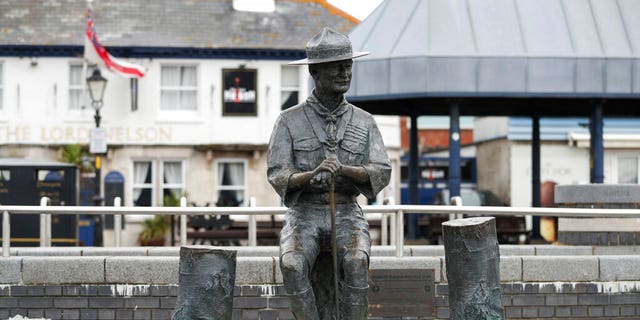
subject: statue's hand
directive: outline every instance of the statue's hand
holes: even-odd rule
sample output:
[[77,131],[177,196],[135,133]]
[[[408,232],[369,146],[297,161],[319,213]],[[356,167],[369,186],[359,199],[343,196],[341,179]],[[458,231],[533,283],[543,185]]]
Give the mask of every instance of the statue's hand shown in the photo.
[[331,173],[330,173],[326,171],[316,173],[310,181],[310,184],[316,186],[320,186],[320,187],[329,185],[331,181]]
[[313,176],[310,182],[313,185],[317,185],[321,186],[330,184],[333,177],[337,176],[340,173],[342,166],[338,159],[331,158],[333,159],[325,159],[313,172]]

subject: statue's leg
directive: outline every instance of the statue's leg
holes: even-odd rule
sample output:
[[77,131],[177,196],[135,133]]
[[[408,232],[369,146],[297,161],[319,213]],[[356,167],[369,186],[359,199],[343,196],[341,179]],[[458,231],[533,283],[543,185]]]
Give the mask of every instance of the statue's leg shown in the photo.
[[368,281],[368,255],[364,252],[358,249],[346,251],[342,261],[344,279],[341,284],[341,313],[343,319],[349,319],[358,320],[367,318],[368,300],[367,301]]
[[315,300],[315,296],[309,280],[309,274],[310,266],[303,254],[296,252],[287,252],[281,256],[280,263],[285,289],[289,297],[292,312],[297,320],[318,320],[319,318]]
[[319,251],[317,228],[312,220],[307,216],[295,209],[291,209],[285,218],[285,223],[281,232],[280,239],[280,266],[283,277],[284,286],[290,301],[291,306],[291,310],[297,320],[317,320],[319,319],[314,292],[311,285],[310,276],[310,271]]
[[360,320],[367,319],[368,299],[367,301],[370,242],[370,236],[368,230],[368,225],[359,207],[351,207],[351,213],[338,220],[340,224],[338,229],[338,247],[343,249],[339,253],[341,260],[341,268],[343,276],[341,284],[341,319]]

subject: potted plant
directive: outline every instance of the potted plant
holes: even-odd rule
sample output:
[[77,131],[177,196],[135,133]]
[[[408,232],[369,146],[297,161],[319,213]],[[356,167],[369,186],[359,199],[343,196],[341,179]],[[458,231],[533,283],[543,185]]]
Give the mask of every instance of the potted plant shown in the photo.
[[150,218],[143,221],[143,229],[139,235],[138,240],[141,246],[163,246],[165,242],[165,233],[167,229],[167,225],[165,217],[161,215],[156,215],[152,218]]
[[[173,216],[161,215],[155,215],[154,217],[143,221],[143,229],[138,238],[140,245],[145,246],[163,246],[165,242],[165,235],[169,228],[170,222]],[[163,202],[163,206],[168,207],[178,207],[180,203],[179,197],[172,192],[169,192],[164,195]]]

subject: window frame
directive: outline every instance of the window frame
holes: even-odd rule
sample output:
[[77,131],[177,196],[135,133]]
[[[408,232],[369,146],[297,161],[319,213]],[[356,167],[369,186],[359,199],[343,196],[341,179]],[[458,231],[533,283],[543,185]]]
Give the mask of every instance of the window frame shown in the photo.
[[[163,113],[195,113],[200,110],[199,95],[199,85],[200,80],[199,77],[200,69],[198,64],[191,64],[187,63],[183,64],[169,63],[163,63],[159,65],[160,70],[160,74],[158,87],[159,89],[159,101],[158,110]],[[179,68],[179,70],[183,68],[194,68],[195,72],[195,86],[165,86],[162,84],[163,68]],[[195,105],[193,109],[163,109],[162,92],[195,92]]]
[[[280,109],[283,110],[282,100],[284,93],[288,93],[297,92],[297,100],[300,104],[300,97],[301,87],[300,78],[301,80],[300,73],[300,67],[287,65],[281,65],[280,70],[280,85],[281,83],[280,92]],[[297,86],[293,87],[294,86],[287,86],[283,85],[283,79],[284,69],[291,69],[296,71],[297,82]],[[287,108],[293,107],[292,105]]]
[[[85,70],[84,64],[77,62],[71,62],[68,66],[68,81],[67,100],[67,104],[66,109],[71,112],[76,112],[81,111],[87,109],[87,105],[88,101],[87,98],[88,94],[86,81],[81,80],[88,78],[89,68],[88,66]],[[71,84],[72,74],[71,72],[73,67],[80,67],[80,72],[82,75],[82,71],[86,70],[87,74],[85,74],[85,77],[80,76],[81,82],[80,84]],[[76,108],[72,108],[72,91],[80,92],[81,97],[80,101],[80,105]]]
[[632,158],[636,159],[636,184],[640,184],[640,153],[634,152],[620,152],[615,154],[613,164],[615,171],[613,175],[615,178],[615,184],[621,184],[619,177],[620,171],[619,160],[622,158]]
[[[181,197],[185,194],[186,190],[186,170],[185,165],[186,161],[183,159],[172,159],[158,159],[159,165],[159,174],[161,178],[159,181],[159,187],[158,191],[162,197],[162,206],[164,206],[164,189],[180,189],[182,194],[177,196]],[[181,168],[181,183],[177,184],[165,183],[164,174],[164,168],[166,162],[176,162],[180,163]]]
[[[156,161],[151,159],[132,159],[131,162],[131,205],[136,206],[134,197],[134,193],[135,189],[151,189],[151,205],[153,206],[157,203],[156,200],[157,189],[155,185],[157,180],[156,173]],[[135,182],[135,162],[149,162],[151,165],[151,183],[144,183],[140,184]]]
[[[244,200],[242,206],[249,206],[248,187],[248,160],[244,158],[219,158],[214,161],[215,165],[215,173],[214,199],[213,203],[215,203],[219,200],[218,197],[220,191],[230,190],[235,191],[244,191]],[[240,185],[226,186],[221,185],[221,181],[217,178],[220,176],[219,169],[220,171],[220,165],[225,163],[241,163],[243,166],[243,183],[242,188],[239,188]]]

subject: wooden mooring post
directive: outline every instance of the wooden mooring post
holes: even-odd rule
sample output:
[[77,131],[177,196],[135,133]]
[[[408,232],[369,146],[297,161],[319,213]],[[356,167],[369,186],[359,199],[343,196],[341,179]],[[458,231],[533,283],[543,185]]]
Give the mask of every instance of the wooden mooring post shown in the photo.
[[481,319],[491,320],[496,319],[505,319],[500,285],[499,248],[496,234],[495,217],[476,217],[472,218],[454,220],[442,223],[445,252],[446,268],[449,290],[449,302],[451,319],[456,320]]
[[236,264],[236,250],[225,250],[214,247],[204,246],[182,246],[180,250],[179,279],[179,290],[176,305],[172,315],[172,320],[231,320],[234,291]]

